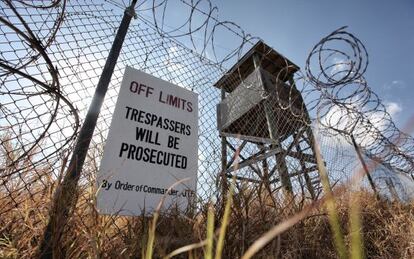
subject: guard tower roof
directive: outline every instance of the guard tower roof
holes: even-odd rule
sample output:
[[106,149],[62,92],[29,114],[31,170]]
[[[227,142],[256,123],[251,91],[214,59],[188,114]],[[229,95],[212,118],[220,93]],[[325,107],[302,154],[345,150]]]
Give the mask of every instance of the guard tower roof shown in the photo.
[[292,75],[300,69],[298,66],[260,40],[220,79],[213,85],[217,88],[223,89],[227,92],[232,92],[247,76],[253,72],[255,68],[253,60],[254,54],[259,54],[260,58],[260,67],[275,76],[279,76],[279,80],[287,81],[291,75]]

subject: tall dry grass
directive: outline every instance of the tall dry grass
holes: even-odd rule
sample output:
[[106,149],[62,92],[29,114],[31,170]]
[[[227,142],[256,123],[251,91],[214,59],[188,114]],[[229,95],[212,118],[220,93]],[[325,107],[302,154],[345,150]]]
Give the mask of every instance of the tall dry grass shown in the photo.
[[[253,243],[272,227],[287,220],[302,208],[287,207],[281,199],[276,207],[271,200],[254,200],[247,203],[243,202],[245,193],[236,193],[233,197],[233,205],[229,207],[228,222],[224,236],[220,237],[224,214],[213,206],[207,205],[196,213],[184,215],[171,211],[168,215],[160,214],[154,227],[153,248],[150,257],[163,258],[177,249],[188,246],[183,253],[178,253],[172,258],[210,258],[217,257],[217,249],[221,250],[221,258],[240,258]],[[148,234],[154,218],[148,217],[134,217],[98,216],[94,204],[95,189],[91,187],[83,189],[79,195],[78,205],[67,226],[62,226],[64,230],[63,239],[55,249],[55,256],[62,258],[143,258],[148,255]],[[414,258],[414,204],[404,204],[378,199],[366,190],[343,196],[336,200],[337,213],[346,248],[350,248],[352,232],[350,230],[350,201],[358,197],[360,207],[362,254],[369,258]],[[302,220],[290,227],[284,232],[277,236],[254,256],[254,258],[339,258],[326,209],[322,207],[316,209]],[[48,215],[47,205],[51,197],[37,196],[33,199],[29,198],[18,207],[1,216],[0,243],[0,258],[31,258],[35,256]]]
[[[92,156],[84,169],[84,174],[77,192],[77,203],[66,226],[59,226],[64,237],[53,246],[55,258],[229,258],[242,258],[253,244],[257,245],[276,226],[282,226],[262,244],[252,258],[337,258],[341,257],[360,258],[414,258],[414,204],[404,204],[379,198],[367,191],[342,192],[339,196],[333,189],[333,198],[331,208],[323,199],[317,203],[297,197],[288,199],[268,193],[269,188],[253,188],[246,185],[237,189],[231,187],[228,195],[215,204],[210,202],[203,205],[197,210],[181,214],[172,209],[166,213],[160,213],[153,217],[102,216],[97,213],[95,205],[97,191],[94,177],[98,167]],[[50,204],[58,179],[47,177],[49,169],[45,167],[43,181],[36,181],[27,188],[16,192],[18,184],[0,188],[0,198],[2,211],[8,211],[0,216],[0,258],[35,258],[47,222]],[[342,252],[338,247],[335,231],[339,233],[343,248]],[[336,216],[334,220],[330,217],[333,207]],[[30,172],[24,172],[25,177],[31,176]],[[347,189],[343,185],[335,188]]]

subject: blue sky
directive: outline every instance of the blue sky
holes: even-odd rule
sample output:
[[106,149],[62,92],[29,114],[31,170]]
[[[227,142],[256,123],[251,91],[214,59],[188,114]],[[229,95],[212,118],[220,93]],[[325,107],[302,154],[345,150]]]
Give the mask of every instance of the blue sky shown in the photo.
[[[347,30],[355,35],[364,43],[369,55],[369,65],[365,76],[370,86],[380,97],[384,103],[391,103],[392,114],[397,126],[402,127],[408,118],[413,114],[411,106],[414,98],[413,84],[414,80],[414,1],[409,0],[387,1],[383,0],[375,1],[359,1],[355,0],[341,1],[318,0],[268,1],[261,0],[255,1],[212,1],[219,9],[220,20],[230,20],[238,24],[248,33],[261,38],[268,44],[297,64],[303,69],[308,54],[314,45],[323,37],[338,28],[345,25],[349,26]],[[217,42],[221,45],[228,46],[231,40],[222,39]]]
[[[386,1],[387,0],[369,1],[350,0],[346,1],[313,0],[271,1],[264,0],[252,1],[244,0],[240,1],[215,1],[214,3],[218,6],[220,19],[233,21],[238,24],[247,32],[262,39],[271,46],[304,69],[307,56],[311,49],[320,39],[341,26],[349,26],[347,31],[353,34],[363,42],[369,54],[369,64],[365,77],[372,90],[377,93],[385,105],[389,108],[389,112],[397,126],[402,129],[409,118],[414,115],[414,111],[412,107],[414,96],[414,1],[408,0]],[[227,45],[228,41],[219,43]]]

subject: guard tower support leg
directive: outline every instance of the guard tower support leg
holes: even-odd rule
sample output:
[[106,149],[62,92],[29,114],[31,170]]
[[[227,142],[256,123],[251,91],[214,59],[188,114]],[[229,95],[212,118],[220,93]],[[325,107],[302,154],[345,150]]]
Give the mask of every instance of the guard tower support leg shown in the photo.
[[[279,121],[272,109],[271,102],[272,98],[270,98],[264,101],[264,108],[270,136],[271,139],[277,143],[273,145],[281,148],[281,145],[279,141],[278,134],[276,126],[277,121]],[[286,154],[282,151],[275,155],[276,159],[276,163],[277,169],[279,173],[282,185],[289,194],[293,194],[293,188],[290,179],[285,159]]]
[[[267,160],[267,158],[266,158],[262,160],[262,166],[263,172],[262,183],[264,183],[266,187],[269,191],[269,195],[271,194],[270,189],[270,181],[269,168]],[[257,54],[253,56],[254,67],[257,68],[260,66],[260,63],[258,59],[260,58]],[[262,152],[265,148],[264,144],[257,144],[258,147]],[[262,82],[264,81],[262,80],[261,80]]]
[[[316,198],[315,192],[310,178],[308,172],[306,172],[306,164],[302,157],[301,159],[300,157],[300,164],[303,171],[303,176],[305,180],[307,188],[312,199],[315,200]],[[302,150],[299,144],[297,142],[296,147],[296,149],[298,153],[302,153]]]
[[[228,188],[226,171],[227,169],[227,147],[226,138],[225,136],[221,136],[221,175],[218,177],[222,178],[220,179],[221,183],[220,182],[221,188],[221,192],[223,196],[223,199],[225,199],[225,193],[227,192]],[[224,89],[221,89],[221,100],[223,101],[225,98],[226,93]]]
[[[279,136],[276,125],[279,120],[278,119],[273,111],[272,106],[272,102],[273,100],[271,95],[269,95],[269,98],[264,101],[264,109],[270,137],[275,143],[271,146],[276,146],[281,148],[281,145],[279,141]],[[276,163],[277,169],[279,173],[282,185],[284,188],[287,194],[292,195],[293,193],[293,188],[290,179],[285,159],[285,154],[282,152],[280,152],[275,155],[276,157]],[[260,56],[256,53],[253,57],[254,65],[256,69],[260,67]],[[262,77],[261,73],[259,73],[260,79],[265,91],[267,91],[264,84],[265,82]]]
[[[315,144],[313,140],[314,140],[313,132],[311,126],[311,122],[309,114],[306,108],[306,106],[303,106],[303,118],[306,125],[305,124],[306,129],[305,131],[308,138],[307,139],[313,153],[315,154],[316,150],[314,144]],[[312,199],[314,200],[316,199],[316,195],[314,187],[310,178],[308,172],[304,172],[304,176],[307,187]],[[296,84],[294,80],[293,76],[289,78],[289,82],[291,86],[295,90],[297,90]],[[300,158],[300,162],[302,169],[306,169],[306,165],[302,158],[301,160]],[[296,148],[298,152],[303,153],[299,144],[296,144]]]

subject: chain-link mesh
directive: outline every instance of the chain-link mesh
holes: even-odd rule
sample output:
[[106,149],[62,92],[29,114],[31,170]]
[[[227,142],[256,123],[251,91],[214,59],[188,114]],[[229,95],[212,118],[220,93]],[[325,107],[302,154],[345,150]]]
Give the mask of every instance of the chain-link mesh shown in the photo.
[[[137,9],[137,19],[131,24],[109,87],[79,184],[83,190],[95,190],[95,176],[103,151],[104,144],[125,67],[130,66],[198,93],[199,99],[198,174],[197,195],[204,202],[215,198],[222,187],[222,179],[235,177],[239,188],[265,185],[273,194],[283,187],[296,194],[315,199],[320,195],[321,190],[315,155],[315,134],[333,184],[346,180],[360,164],[351,145],[350,135],[354,138],[367,157],[387,165],[381,167],[383,177],[395,171],[412,175],[413,151],[412,138],[398,130],[384,107],[362,77],[368,63],[365,49],[358,39],[341,29],[324,38],[312,51],[307,61],[306,74],[301,73],[299,68],[281,55],[255,43],[256,39],[243,32],[240,27],[231,22],[221,22],[216,17],[218,10],[207,1],[203,4],[176,0],[177,7],[170,1],[144,1]],[[0,13],[0,59],[0,111],[1,144],[0,167],[0,224],[6,228],[25,219],[20,209],[28,205],[35,211],[47,213],[47,202],[65,170],[66,162],[98,81],[125,7],[125,3],[113,1],[52,0],[47,2],[27,1],[2,1]],[[93,192],[80,192],[78,217],[72,217],[74,221],[82,217],[81,224],[87,225],[99,219],[114,227],[106,238],[116,238],[127,217],[98,217],[91,201]],[[233,49],[222,49],[215,43],[221,32],[230,35],[241,43]],[[185,16],[183,24],[168,25],[166,15],[173,13]],[[261,46],[259,60],[254,61],[254,55],[241,55],[254,46]],[[351,55],[341,48],[344,42],[350,45]],[[245,64],[232,70],[227,68],[235,64]],[[336,41],[340,43],[329,48],[325,45]],[[72,238],[81,243],[83,238]],[[314,124],[321,125],[316,132]],[[389,183],[377,184],[390,187]]]

